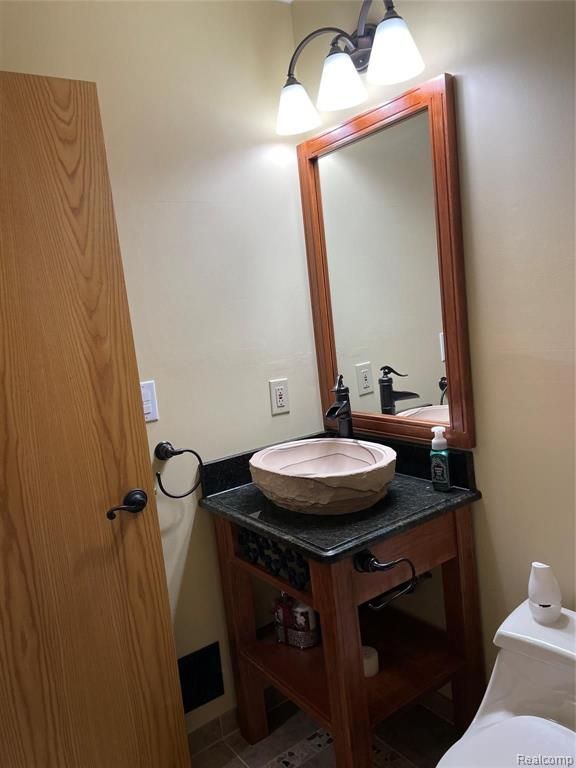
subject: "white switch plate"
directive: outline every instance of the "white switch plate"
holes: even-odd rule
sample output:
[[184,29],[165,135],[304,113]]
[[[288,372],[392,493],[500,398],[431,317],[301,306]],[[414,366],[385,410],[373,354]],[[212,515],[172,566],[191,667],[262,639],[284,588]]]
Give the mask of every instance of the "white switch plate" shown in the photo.
[[154,379],[147,381],[140,382],[144,415],[145,421],[148,422],[158,421],[159,419],[155,383]]
[[290,412],[288,385],[288,378],[282,378],[278,379],[269,380],[270,399],[271,405],[271,411],[273,416]]
[[361,396],[374,393],[372,370],[370,362],[363,362],[355,365],[357,383],[358,395]]

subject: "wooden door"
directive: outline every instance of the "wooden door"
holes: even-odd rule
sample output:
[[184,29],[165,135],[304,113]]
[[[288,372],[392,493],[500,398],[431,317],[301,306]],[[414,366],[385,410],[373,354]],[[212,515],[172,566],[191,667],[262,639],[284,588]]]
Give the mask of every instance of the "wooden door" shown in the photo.
[[[0,72],[0,765],[4,768],[166,768],[189,766],[161,547],[135,357],[95,84]],[[120,503],[127,490],[140,487],[148,491],[148,507],[139,514],[120,513],[113,522],[105,517],[108,509]]]

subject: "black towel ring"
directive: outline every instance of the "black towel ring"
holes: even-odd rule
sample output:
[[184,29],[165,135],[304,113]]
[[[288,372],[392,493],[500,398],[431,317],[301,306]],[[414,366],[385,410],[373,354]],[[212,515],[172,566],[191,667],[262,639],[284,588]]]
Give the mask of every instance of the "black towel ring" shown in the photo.
[[170,442],[166,441],[157,444],[154,450],[154,456],[161,461],[166,461],[171,458],[186,453],[190,453],[195,456],[198,462],[198,472],[199,476],[197,480],[189,491],[182,494],[177,495],[169,493],[164,487],[162,483],[161,474],[156,471],[156,479],[159,487],[163,494],[170,498],[177,499],[185,498],[193,493],[202,484],[204,464],[201,457],[194,449],[175,449]]

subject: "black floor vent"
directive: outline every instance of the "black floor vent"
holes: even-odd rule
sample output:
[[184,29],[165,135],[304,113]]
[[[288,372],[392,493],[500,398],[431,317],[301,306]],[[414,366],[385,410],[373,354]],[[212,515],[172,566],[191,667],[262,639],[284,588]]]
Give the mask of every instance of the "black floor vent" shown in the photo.
[[212,644],[178,659],[178,666],[184,710],[187,713],[223,695],[224,691],[219,643],[216,642]]

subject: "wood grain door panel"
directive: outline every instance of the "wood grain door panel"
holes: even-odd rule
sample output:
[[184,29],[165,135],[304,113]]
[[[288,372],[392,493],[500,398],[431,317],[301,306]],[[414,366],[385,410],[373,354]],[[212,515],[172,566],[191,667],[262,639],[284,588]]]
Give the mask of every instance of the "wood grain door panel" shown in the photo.
[[[135,357],[95,86],[89,83],[0,72],[0,764],[5,768],[111,768],[188,766],[188,760],[160,538]],[[106,510],[120,503],[129,488],[144,487],[150,498],[146,511],[137,515],[121,513],[114,522],[106,519]]]

